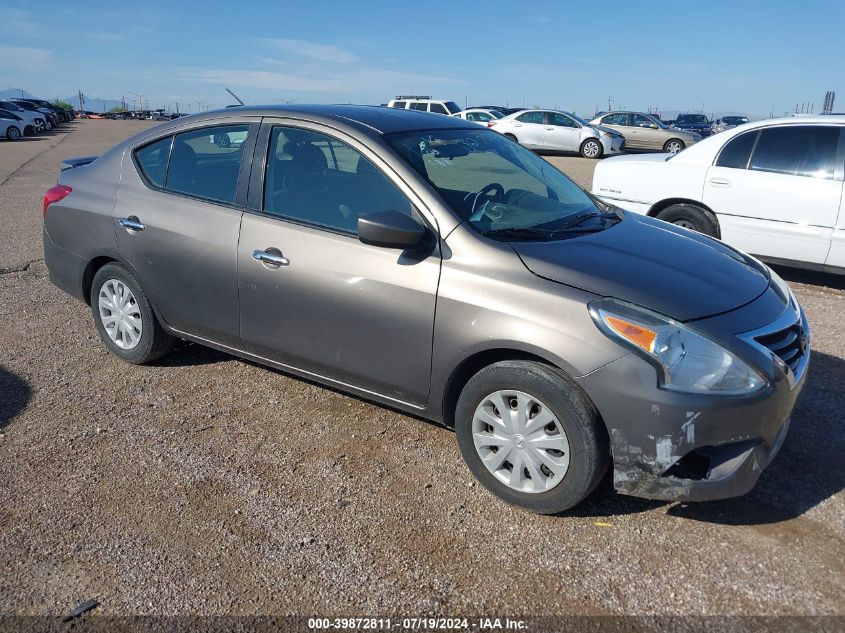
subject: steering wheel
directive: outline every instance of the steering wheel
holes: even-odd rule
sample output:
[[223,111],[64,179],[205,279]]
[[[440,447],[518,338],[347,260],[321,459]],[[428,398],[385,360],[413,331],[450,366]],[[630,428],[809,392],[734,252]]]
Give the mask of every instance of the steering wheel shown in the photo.
[[[484,187],[475,194],[471,193],[466,196],[465,200],[474,195],[472,205],[469,216],[469,220],[477,221],[484,212],[475,213],[480,198],[490,198],[484,202],[503,202],[505,195],[505,191],[503,186],[498,183],[490,183]],[[491,196],[492,193],[496,195]]]

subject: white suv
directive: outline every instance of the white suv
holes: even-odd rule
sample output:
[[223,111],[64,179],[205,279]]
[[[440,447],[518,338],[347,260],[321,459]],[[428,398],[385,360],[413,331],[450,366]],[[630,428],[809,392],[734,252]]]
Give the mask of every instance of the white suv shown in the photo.
[[412,96],[398,96],[388,102],[387,106],[393,108],[406,109],[410,109],[448,115],[456,114],[462,110],[455,102],[451,101],[432,99],[428,96]]

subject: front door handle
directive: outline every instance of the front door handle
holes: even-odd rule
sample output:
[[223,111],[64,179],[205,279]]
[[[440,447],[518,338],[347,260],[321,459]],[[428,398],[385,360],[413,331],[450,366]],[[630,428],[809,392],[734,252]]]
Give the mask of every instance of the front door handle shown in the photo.
[[252,258],[271,268],[277,268],[283,266],[288,266],[290,262],[277,248],[268,248],[264,250],[254,250],[252,253]]
[[732,183],[730,180],[723,178],[715,177],[708,180],[709,184],[716,187],[730,187]]
[[138,217],[133,215],[126,218],[120,218],[118,221],[120,225],[128,231],[126,232],[133,233],[142,231],[145,229],[145,225],[141,223]]

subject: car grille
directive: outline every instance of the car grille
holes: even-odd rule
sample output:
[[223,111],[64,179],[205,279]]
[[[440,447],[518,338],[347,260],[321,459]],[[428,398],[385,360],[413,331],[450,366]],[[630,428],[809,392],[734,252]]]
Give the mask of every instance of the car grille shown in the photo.
[[788,327],[775,332],[755,337],[756,341],[768,349],[785,363],[798,378],[800,362],[807,352],[807,337],[802,324],[798,321]]

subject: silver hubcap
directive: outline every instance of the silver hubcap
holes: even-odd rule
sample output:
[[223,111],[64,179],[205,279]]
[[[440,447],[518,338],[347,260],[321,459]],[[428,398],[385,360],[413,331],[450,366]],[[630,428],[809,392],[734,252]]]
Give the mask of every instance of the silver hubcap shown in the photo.
[[667,149],[669,153],[677,153],[682,150],[682,146],[677,142],[672,142],[668,144]]
[[12,127],[7,130],[7,136],[12,140],[17,140],[20,136],[18,131],[17,129]]
[[100,290],[98,303],[100,318],[106,332],[113,343],[122,349],[131,349],[137,346],[141,338],[143,327],[140,310],[136,299],[130,289],[121,281],[117,279],[110,279],[103,284]]
[[591,158],[596,156],[599,151],[598,145],[594,142],[588,142],[584,147],[584,153],[586,156]]
[[472,426],[474,444],[478,454],[488,471],[509,488],[526,493],[538,493],[550,490],[562,481],[569,467],[569,444],[565,431],[557,418],[547,406],[527,393],[510,390],[502,390],[491,394],[483,399],[475,411]]

